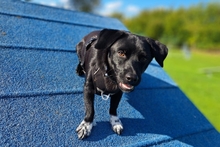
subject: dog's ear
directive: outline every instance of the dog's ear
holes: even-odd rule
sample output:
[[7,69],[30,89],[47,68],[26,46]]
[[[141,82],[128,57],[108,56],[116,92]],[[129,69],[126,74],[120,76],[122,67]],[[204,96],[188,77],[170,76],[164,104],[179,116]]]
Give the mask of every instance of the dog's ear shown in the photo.
[[154,40],[150,38],[148,38],[146,37],[147,42],[149,43],[151,47],[151,51],[153,55],[153,56],[159,64],[162,68],[163,66],[163,62],[166,57],[168,53],[168,48],[163,44],[156,40]]
[[124,33],[123,31],[117,30],[107,29],[103,29],[100,33],[97,39],[97,42],[95,46],[96,49],[104,49],[108,48],[116,42],[114,41],[117,41]]

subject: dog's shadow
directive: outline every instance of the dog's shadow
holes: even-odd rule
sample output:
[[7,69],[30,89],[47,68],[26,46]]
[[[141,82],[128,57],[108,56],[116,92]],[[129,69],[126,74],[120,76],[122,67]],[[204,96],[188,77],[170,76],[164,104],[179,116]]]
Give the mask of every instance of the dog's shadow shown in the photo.
[[[207,121],[197,109],[181,91],[178,87],[174,86],[173,83],[167,83],[148,74],[144,74],[142,83],[139,85],[147,84],[146,82],[150,79],[158,85],[163,85],[163,87],[156,88],[150,89],[152,88],[143,89],[142,86],[137,88],[135,91],[127,94],[124,94],[122,100],[119,107],[119,111],[124,128],[123,132],[121,137],[131,136],[135,136],[138,134],[155,134],[168,136],[171,138],[178,138],[181,136],[192,133],[201,129],[203,129],[198,126],[207,123]],[[90,137],[85,140],[92,141],[96,141],[101,140],[106,138],[110,135],[116,135],[111,129],[110,123],[107,121],[100,121],[102,122],[97,122],[97,126],[95,126]],[[192,140],[179,140],[189,144],[193,144]],[[124,116],[128,116],[128,111],[132,112],[131,116],[127,117],[123,117],[123,114],[127,114]],[[124,109],[124,104],[126,103],[128,104]]]

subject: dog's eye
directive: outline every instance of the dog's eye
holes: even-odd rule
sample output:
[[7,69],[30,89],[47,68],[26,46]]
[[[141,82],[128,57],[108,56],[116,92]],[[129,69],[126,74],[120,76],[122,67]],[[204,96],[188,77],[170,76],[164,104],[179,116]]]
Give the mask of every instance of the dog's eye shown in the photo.
[[125,56],[125,52],[121,51],[118,51],[118,55],[121,57],[125,57],[126,55]]

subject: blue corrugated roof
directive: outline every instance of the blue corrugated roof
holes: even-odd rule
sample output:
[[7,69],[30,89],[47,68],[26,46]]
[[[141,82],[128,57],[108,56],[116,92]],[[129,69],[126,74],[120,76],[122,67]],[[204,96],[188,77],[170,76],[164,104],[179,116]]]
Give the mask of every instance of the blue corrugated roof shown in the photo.
[[95,119],[98,124],[94,128],[90,137],[83,140],[78,140],[75,130],[83,118],[84,113],[83,96],[82,90],[84,79],[79,77],[75,73],[75,69],[78,62],[75,47],[76,43],[85,35],[91,31],[104,28],[120,29],[127,30],[125,26],[117,20],[112,18],[103,17],[91,14],[54,8],[12,0],[1,0],[0,3],[0,146],[147,146],[218,146],[220,143],[220,135],[201,113],[197,109],[157,63],[153,61],[143,75],[143,80],[133,93],[124,94],[118,110],[125,129],[121,136],[116,135],[111,129],[108,115],[109,101],[105,101],[96,95],[95,105],[96,111]]

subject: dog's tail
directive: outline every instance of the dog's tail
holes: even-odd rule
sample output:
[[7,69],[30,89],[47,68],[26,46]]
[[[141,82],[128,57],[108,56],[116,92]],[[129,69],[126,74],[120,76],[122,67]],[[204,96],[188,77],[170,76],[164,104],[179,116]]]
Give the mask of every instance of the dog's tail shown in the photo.
[[76,72],[78,76],[84,76],[85,74],[85,72],[82,66],[81,67],[81,63],[79,63],[76,69]]

